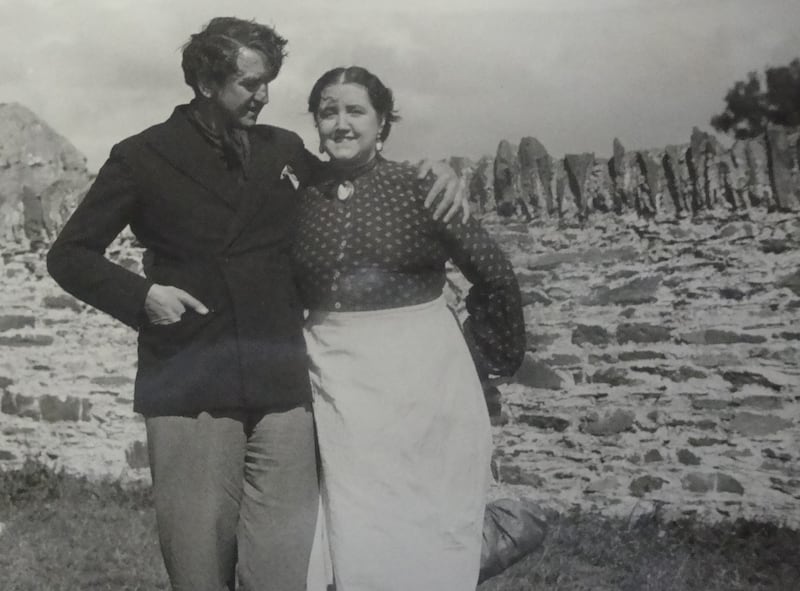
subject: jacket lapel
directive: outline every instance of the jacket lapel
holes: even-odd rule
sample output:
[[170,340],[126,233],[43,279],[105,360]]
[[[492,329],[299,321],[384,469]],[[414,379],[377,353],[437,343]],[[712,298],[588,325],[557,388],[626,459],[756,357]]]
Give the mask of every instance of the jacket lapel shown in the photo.
[[233,207],[235,194],[232,189],[224,163],[217,153],[202,136],[189,120],[186,112],[187,104],[176,108],[171,116],[149,140],[150,146],[174,167]]
[[268,200],[272,187],[279,182],[287,182],[280,179],[281,172],[286,163],[286,156],[274,141],[273,134],[268,132],[266,136],[261,132],[249,132],[251,150],[250,159],[246,167],[247,180],[242,188],[243,192],[238,210],[230,227],[225,242],[226,248],[237,238]]

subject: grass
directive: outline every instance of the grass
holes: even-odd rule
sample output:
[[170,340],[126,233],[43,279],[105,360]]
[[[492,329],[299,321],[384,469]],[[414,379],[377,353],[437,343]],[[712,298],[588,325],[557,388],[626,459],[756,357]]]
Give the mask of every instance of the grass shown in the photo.
[[[478,591],[796,591],[800,589],[800,560],[796,559],[800,542],[800,532],[776,526],[742,521],[711,525],[690,521],[665,523],[655,514],[632,521],[604,517],[597,514],[577,512],[554,517],[544,547],[480,586]],[[90,482],[30,461],[20,470],[0,474],[0,523],[4,524],[0,539],[0,579],[3,591],[102,591],[168,590],[168,585],[158,549],[149,490],[144,487],[124,488],[112,482]]]
[[144,487],[125,489],[112,482],[95,483],[49,469],[41,464],[30,462],[19,470],[0,474],[0,521],[4,526],[0,539],[0,585],[3,591],[148,591],[169,589],[159,552],[149,491]]

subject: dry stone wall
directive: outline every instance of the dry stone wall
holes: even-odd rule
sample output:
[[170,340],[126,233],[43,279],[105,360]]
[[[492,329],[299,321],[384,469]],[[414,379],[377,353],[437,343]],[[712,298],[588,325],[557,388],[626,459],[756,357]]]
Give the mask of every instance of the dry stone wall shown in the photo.
[[686,144],[654,149],[628,151],[617,137],[613,140],[611,158],[596,157],[594,153],[568,154],[558,159],[551,157],[540,141],[532,137],[521,138],[517,158],[509,140],[500,141],[494,161],[494,192],[497,212],[502,216],[527,221],[555,217],[568,223],[588,220],[593,213],[613,212],[620,214],[631,211],[643,216],[666,220],[690,217],[717,210],[730,213],[740,213],[755,208],[787,212],[800,210],[800,129],[771,126],[762,137],[737,141],[729,148],[724,148],[714,136],[695,128]]
[[499,386],[501,397],[495,416],[496,449],[493,468],[500,490],[526,494],[550,505],[591,507],[620,514],[657,509],[671,516],[695,515],[710,519],[745,517],[774,520],[800,527],[800,255],[800,220],[795,214],[761,212],[746,219],[710,216],[667,224],[632,216],[598,215],[589,227],[485,221],[511,255],[523,289],[530,350],[517,377]]
[[[789,209],[797,192],[796,157],[782,159],[786,179],[774,181],[778,157],[768,156],[778,140],[741,142],[726,151],[698,132],[689,144],[656,151],[627,151],[618,139],[608,161],[587,154],[556,160],[533,138],[503,147],[503,161],[453,159],[454,166],[467,172],[473,197],[486,225],[511,257],[523,288],[529,352],[517,376],[487,385],[487,400],[494,422],[493,496],[525,494],[559,510],[575,506],[622,514],[657,510],[669,516],[695,515],[705,518],[752,517],[800,526],[800,218]],[[84,474],[129,480],[149,478],[142,420],[131,411],[137,340],[134,332],[63,293],[46,274],[43,250],[23,227],[4,235],[0,272],[4,287],[0,294],[0,467],[13,468],[31,456]],[[59,191],[56,175],[33,191],[43,211],[68,211],[80,192]],[[139,273],[141,253],[127,234],[110,247],[108,256]],[[451,269],[449,297],[458,308],[468,287],[460,275]],[[44,245],[52,233],[43,222],[38,244]],[[787,131],[784,147],[795,145],[796,137]],[[53,215],[53,230],[65,217]],[[508,206],[496,208],[497,193]]]

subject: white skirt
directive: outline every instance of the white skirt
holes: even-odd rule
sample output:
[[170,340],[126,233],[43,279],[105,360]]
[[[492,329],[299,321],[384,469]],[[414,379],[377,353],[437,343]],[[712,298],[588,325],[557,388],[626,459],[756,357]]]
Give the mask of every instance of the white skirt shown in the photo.
[[311,361],[311,379],[314,392],[314,413],[321,455],[323,512],[337,591],[474,591],[479,573],[484,508],[490,475],[491,435],[489,419],[480,383],[456,320],[442,297],[425,304],[372,312],[317,312],[308,317],[305,336]]

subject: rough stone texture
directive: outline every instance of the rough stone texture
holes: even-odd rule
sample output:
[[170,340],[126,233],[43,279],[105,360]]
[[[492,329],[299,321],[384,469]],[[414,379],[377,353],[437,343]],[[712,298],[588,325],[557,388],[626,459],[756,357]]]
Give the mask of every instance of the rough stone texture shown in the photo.
[[642,497],[653,491],[660,490],[665,483],[666,485],[669,481],[657,476],[645,475],[634,479],[630,484],[629,487],[631,494],[637,497]]
[[569,187],[575,200],[579,219],[586,219],[589,209],[586,193],[587,183],[589,172],[594,163],[594,153],[585,153],[583,154],[567,154],[564,159],[564,167],[566,171]]
[[0,347],[14,348],[41,347],[46,347],[52,344],[54,340],[53,336],[42,334],[25,334],[21,335],[6,336],[0,336]]
[[664,457],[660,451],[656,449],[652,449],[654,450],[649,450],[645,453],[644,457],[644,461],[647,463],[660,462],[664,461]]
[[698,473],[688,473],[683,477],[682,484],[684,489],[696,493],[706,493],[713,490],[715,486],[715,480],[713,475]]
[[132,442],[125,451],[125,457],[127,465],[134,470],[146,469],[149,468],[149,457],[146,443],[142,441],[138,440]]
[[645,216],[654,216],[658,210],[658,199],[657,197],[661,190],[659,179],[659,172],[658,165],[654,158],[646,151],[636,152],[636,162],[638,169],[638,175],[641,180],[637,189],[635,196],[635,209],[638,214]]
[[693,453],[687,449],[682,449],[677,452],[677,458],[680,463],[684,465],[699,465],[701,462],[700,458]]
[[742,343],[762,343],[767,341],[766,337],[759,335],[754,335],[725,330],[715,329],[702,329],[681,334],[681,340],[687,343],[699,345],[712,345]]
[[64,400],[52,395],[45,395],[40,398],[39,403],[41,419],[48,422],[69,421],[77,421],[81,420],[82,416],[88,417],[88,411],[82,412],[82,407],[85,407],[86,402],[74,396],[68,396]]
[[519,199],[516,186],[518,181],[519,167],[518,162],[511,145],[507,140],[502,140],[498,146],[495,158],[493,171],[494,179],[494,197],[497,211],[499,215],[507,217],[517,214],[517,206]]
[[792,178],[792,171],[796,158],[790,145],[787,130],[781,126],[769,125],[766,133],[767,145],[768,167],[772,189],[776,207],[782,210],[795,210],[800,209],[800,191],[797,186],[796,180]]
[[10,242],[31,245],[40,244],[52,237],[64,222],[67,212],[72,209],[90,180],[86,167],[86,159],[65,139],[59,135],[24,106],[14,103],[0,103],[0,211],[0,242]]
[[623,323],[618,326],[616,332],[617,341],[621,344],[629,342],[640,343],[649,343],[669,341],[671,337],[671,331],[669,327],[654,325],[643,323]]
[[72,296],[67,294],[59,294],[57,295],[50,295],[43,298],[42,304],[45,308],[56,309],[66,309],[75,312],[81,312],[84,308],[84,304]]
[[750,371],[742,371],[730,370],[722,373],[722,378],[731,384],[733,390],[738,390],[750,384],[762,386],[775,391],[781,391],[782,385],[773,382],[762,374]]
[[730,425],[731,429],[749,437],[754,437],[771,435],[779,432],[783,430],[791,429],[794,425],[794,421],[769,414],[759,414],[748,412],[741,412],[736,414]]
[[595,413],[589,416],[583,425],[583,431],[589,434],[599,436],[616,434],[633,429],[635,415],[632,412],[618,409],[610,413],[606,413],[602,418]]
[[647,277],[637,277],[617,287],[610,287],[606,285],[602,285],[592,291],[582,302],[586,305],[593,305],[604,306],[609,304],[630,305],[635,305],[649,303],[656,301],[656,293],[662,279],[659,274]]
[[[772,202],[763,140],[751,140],[737,147],[736,162],[729,161],[728,182],[733,191],[742,190],[746,211],[738,194],[732,207],[716,166],[724,151],[711,143],[697,180],[703,192],[707,178],[712,195],[695,210],[684,146],[647,152],[657,163],[669,156],[683,209],[679,211],[659,170],[655,217],[638,216],[633,201],[623,202],[641,180],[634,152],[623,153],[620,169],[599,159],[586,173],[586,219],[579,221],[561,158],[553,160],[551,186],[564,202],[551,218],[537,212],[530,225],[495,213],[491,174],[471,181],[483,185],[483,223],[510,256],[529,299],[524,307],[530,352],[517,379],[491,381],[486,402],[493,413],[495,448],[491,497],[526,496],[560,511],[576,507],[624,516],[658,507],[662,515],[679,518],[688,514],[709,519],[744,517],[800,525],[800,339],[800,287],[797,258],[800,251],[800,222],[796,214],[767,210]],[[29,455],[54,458],[68,470],[92,476],[147,480],[143,420],[131,411],[137,335],[106,316],[68,299],[46,275],[42,251],[23,241],[4,244],[0,264],[2,316],[34,317],[34,325],[0,331],[0,467],[19,466]],[[140,273],[140,253],[125,235],[109,248],[110,257]],[[465,280],[454,271],[449,274],[453,305],[463,310]],[[43,419],[42,401],[48,418],[56,407],[68,421]],[[627,337],[640,332],[659,338],[645,343]],[[609,189],[598,169],[608,168]],[[457,166],[470,173],[470,162],[458,161]],[[612,207],[603,211],[605,190]],[[481,164],[490,172],[493,164],[490,158]]]
[[552,183],[553,179],[553,165],[552,158],[539,140],[533,137],[524,137],[520,142],[518,153],[520,188],[521,198],[530,205],[532,215],[538,218],[547,219],[556,213],[556,204],[554,198]]
[[0,316],[0,332],[25,328],[28,327],[33,327],[35,323],[35,318],[31,316],[13,315],[14,316],[9,315],[7,316]]
[[780,278],[775,285],[780,288],[787,288],[793,292],[796,295],[800,296],[800,268],[795,271]]
[[604,345],[608,344],[610,340],[610,336],[607,330],[601,326],[581,325],[577,325],[573,331],[571,342],[576,345],[590,344],[597,345]]
[[514,379],[519,384],[533,388],[539,388],[553,390],[557,390],[562,387],[563,381],[560,376],[545,363],[537,360],[532,355],[527,354],[520,368],[516,374]]
[[[800,224],[795,216],[750,207],[749,222],[730,218],[728,214],[714,213],[669,223],[593,213],[592,223],[581,228],[531,224],[527,243],[517,233],[504,235],[504,225],[484,219],[521,271],[553,300],[552,305],[532,304],[525,309],[531,343],[535,343],[536,357],[561,371],[562,385],[558,393],[513,382],[501,388],[510,421],[495,433],[507,463],[532,471],[543,480],[536,488],[514,485],[550,505],[593,507],[623,515],[638,503],[653,503],[677,518],[689,510],[710,519],[720,519],[718,508],[731,515],[800,523],[800,489],[789,482],[799,477],[763,468],[765,446],[786,460],[766,459],[800,471],[797,447],[800,436],[800,342],[792,337],[800,331],[800,307],[792,305],[792,277],[800,247]],[[657,276],[635,304],[617,304],[606,294],[640,278]],[[630,484],[647,473],[666,482],[636,498]],[[764,256],[762,240],[785,239],[790,248]],[[557,417],[570,423],[561,431],[535,426],[548,423],[541,417]],[[638,342],[627,335],[645,334],[653,342]],[[744,294],[740,299],[724,297],[733,288]],[[735,513],[726,504],[733,496],[740,503]]]

